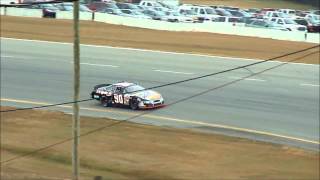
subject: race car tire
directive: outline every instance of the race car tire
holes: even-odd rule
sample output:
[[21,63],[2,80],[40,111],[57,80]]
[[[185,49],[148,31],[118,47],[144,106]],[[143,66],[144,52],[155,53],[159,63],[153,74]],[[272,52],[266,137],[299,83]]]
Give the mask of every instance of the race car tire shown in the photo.
[[105,97],[101,97],[101,102],[102,106],[107,107],[111,107],[112,106],[112,102],[111,98]]
[[139,109],[139,104],[138,106],[139,103],[137,99],[132,99],[130,102],[130,107],[132,110],[136,110]]

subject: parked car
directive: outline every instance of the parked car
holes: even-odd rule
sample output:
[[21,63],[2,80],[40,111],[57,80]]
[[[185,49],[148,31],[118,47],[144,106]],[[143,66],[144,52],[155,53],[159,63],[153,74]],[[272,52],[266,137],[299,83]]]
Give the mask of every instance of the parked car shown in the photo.
[[219,17],[213,8],[212,8],[208,6],[201,6],[189,4],[184,4],[180,6],[179,5],[178,12],[181,14],[187,14],[192,16],[196,16],[199,20],[204,21],[204,20],[209,21],[211,21],[215,19],[213,18]]
[[198,22],[198,18],[194,17],[186,16],[188,15],[183,15],[176,11],[169,11],[165,12],[168,18],[168,21],[171,22],[180,22],[191,23]]
[[198,16],[197,12],[196,14],[194,10],[190,9],[184,9],[180,8],[179,10],[178,8],[178,13],[183,16],[191,17],[192,18],[198,22],[203,22],[204,20],[204,18],[200,16]]
[[233,16],[230,12],[224,9],[220,8],[216,8],[215,10],[217,14],[221,16],[225,16],[229,17]]
[[311,14],[307,14],[305,17],[305,19],[306,19],[316,24],[320,23],[320,15],[315,15],[317,14],[309,13]]
[[141,11],[141,9],[136,5],[131,3],[127,3],[117,2],[116,5],[119,9],[129,9],[135,11]]
[[[55,5],[55,7],[56,7],[61,11],[73,11],[73,3],[67,2],[63,3],[60,3]],[[92,12],[92,10],[90,10],[87,6],[80,4],[79,7],[79,11],[84,12]]]
[[102,11],[101,12],[115,15],[122,15],[123,14],[121,10],[117,8],[117,9],[110,8],[106,8]]
[[320,32],[320,23],[313,23],[310,21],[306,19],[300,18],[299,19],[295,19],[294,21],[299,24],[302,25],[306,26],[307,27],[307,31],[310,32]]
[[35,5],[27,6],[27,8],[34,9],[42,9],[42,17],[49,18],[55,18],[56,16],[56,12],[60,10],[52,4],[33,4]]
[[177,10],[178,8],[178,6],[176,6],[164,3],[164,2],[159,1],[158,3],[162,6],[168,9],[169,10]]
[[152,18],[142,13],[142,12],[130,9],[121,9],[121,15],[124,16],[137,18],[148,19],[152,19]]
[[269,19],[274,18],[287,18],[287,19],[291,18],[295,18],[295,14],[294,16],[290,16],[287,14],[282,12],[276,11],[267,11],[265,14],[264,18],[267,19],[271,20]]
[[155,108],[159,107],[164,106],[164,99],[161,94],[153,90],[147,90],[143,87],[139,85],[133,83],[127,82],[118,82],[120,83],[108,84],[102,84],[96,85],[90,95],[94,99],[100,101],[102,105],[106,107],[117,106],[124,106],[122,107],[129,106],[132,110],[142,109],[146,109]]
[[195,7],[190,8],[194,10],[197,15],[205,20],[209,21],[213,21],[217,18],[222,16],[218,15],[216,11],[212,8],[208,6],[193,6]]
[[288,29],[276,24],[277,23],[275,23],[271,21],[263,20],[259,19],[255,19],[257,20],[254,20],[249,23],[245,24],[246,27],[262,28],[267,29],[273,29],[285,31],[288,31]]
[[320,10],[311,10],[310,12],[311,14],[320,15]]
[[151,10],[164,11],[168,11],[169,9],[163,6],[157,2],[155,1],[145,0],[141,0],[143,1],[140,1],[139,5],[145,7],[147,7],[145,8]]
[[218,17],[214,22],[219,22],[234,23],[244,23],[244,19],[239,17],[235,17],[221,16],[222,17]]
[[102,2],[93,2],[85,5],[91,10],[97,12],[104,12],[106,8],[118,9],[118,8],[114,2],[108,2],[110,3]]
[[278,11],[286,14],[289,15],[295,16],[296,12],[296,10],[292,9],[279,9]]
[[287,29],[290,31],[307,31],[307,27],[306,26],[297,24],[294,20],[290,19],[282,18],[272,18],[271,21],[277,24],[277,25]]
[[142,12],[142,13],[150,17],[154,20],[162,20],[166,21],[168,20],[167,16],[164,12],[160,11],[152,10],[153,9],[148,9],[143,11]]
[[240,17],[244,17],[244,18],[248,17],[249,18],[253,16],[251,14],[246,12],[242,10],[229,10],[229,12],[233,15],[231,16]]

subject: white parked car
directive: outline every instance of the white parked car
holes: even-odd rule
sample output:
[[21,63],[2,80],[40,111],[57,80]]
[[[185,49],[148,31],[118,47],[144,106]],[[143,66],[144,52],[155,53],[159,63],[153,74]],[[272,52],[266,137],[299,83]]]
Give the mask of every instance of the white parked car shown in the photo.
[[218,18],[222,16],[218,15],[216,11],[212,8],[208,6],[195,6],[193,7],[192,8],[198,16],[202,17],[203,18],[205,19],[203,20],[212,21],[216,21],[214,20]]
[[187,11],[193,11],[194,15],[195,16],[199,18],[197,19],[201,19],[207,21],[212,21],[219,17],[220,17],[214,9],[208,6],[198,6],[187,4],[183,4],[185,5],[181,5],[178,9],[178,12],[182,14],[186,12]]
[[271,21],[282,27],[283,27],[289,30],[290,31],[302,31],[306,32],[307,31],[307,27],[306,26],[297,24],[294,20],[285,18],[271,18]]
[[287,14],[282,12],[276,11],[267,11],[264,16],[264,19],[272,20],[270,19],[275,18],[286,18],[288,19],[293,17],[291,16],[290,16]]
[[310,21],[316,23],[314,24],[319,24],[320,22],[320,15],[313,14],[309,13],[311,14],[307,14],[305,17],[305,19],[309,20]]
[[295,16],[296,12],[296,10],[292,9],[280,9],[277,11],[284,13],[288,15]]
[[168,21],[173,22],[178,22],[193,23],[199,21],[197,20],[199,19],[195,18],[185,15],[183,15],[178,12],[174,11],[168,11],[167,13],[166,11],[166,16],[167,14]]
[[183,16],[190,17],[194,20],[194,21],[199,22],[203,21],[203,18],[201,16],[197,15],[193,9],[188,9],[180,8],[179,6],[178,11],[178,13]]
[[161,11],[168,11],[169,9],[163,6],[159,3],[155,1],[142,0],[141,2],[140,0],[139,6],[145,7],[147,9]]

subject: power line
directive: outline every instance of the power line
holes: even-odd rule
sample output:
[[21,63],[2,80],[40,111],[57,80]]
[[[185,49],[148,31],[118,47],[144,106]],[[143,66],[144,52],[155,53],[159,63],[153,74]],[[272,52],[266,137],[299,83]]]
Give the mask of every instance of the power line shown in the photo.
[[[168,83],[156,86],[151,87],[141,90],[139,90],[131,92],[129,93],[134,93],[142,91],[154,89],[164,87],[178,84],[186,82],[204,78],[212,76],[229,72],[234,71],[240,69],[246,68],[251,66],[263,63],[277,59],[296,54],[313,49],[318,47],[319,49],[320,45],[316,45],[311,47],[296,51],[282,55],[278,56],[265,60],[252,63],[246,65],[240,66],[233,68],[217,72],[204,75],[179,81]],[[23,110],[38,109],[43,108],[56,106],[70,104],[88,101],[95,100],[91,98],[90,99],[86,99],[77,101],[73,101],[60,103],[48,105],[40,106],[25,108],[19,108],[10,110],[6,110],[0,111],[0,113],[11,112],[13,112]]]
[[[154,89],[167,86],[178,84],[194,80],[201,79],[207,77],[216,75],[232,71],[240,69],[249,67],[255,65],[263,63],[277,59],[281,58],[295,54],[300,53],[311,49],[318,48],[316,47],[320,48],[320,45],[315,45],[317,46],[314,46],[300,50],[293,52],[282,55],[265,60],[241,66],[240,66],[233,68],[225,70],[218,72],[205,75],[196,77],[183,80],[174,82],[148,88],[146,90],[150,89]],[[138,91],[135,91],[131,93],[134,93]]]
[[[167,107],[173,106],[174,105],[188,100],[201,95],[217,90],[236,83],[245,79],[248,78],[261,74],[265,72],[285,65],[289,63],[311,55],[314,54],[319,53],[319,51],[315,51],[294,59],[290,61],[279,64],[266,69],[235,80],[229,82],[213,88],[208,89],[204,91],[198,93],[191,96],[186,97],[171,103],[166,106]],[[116,122],[87,132],[79,135],[78,138],[83,137],[100,131],[117,125],[123,123],[128,122],[133,119],[149,114],[155,111],[159,110],[160,109],[156,109],[153,111],[147,111],[143,113],[127,118],[123,120],[120,120]],[[24,157],[30,156],[37,153],[53,147],[57,145],[64,144],[62,143],[68,142],[74,139],[75,138],[71,137],[55,143],[38,149],[25,154],[8,159],[0,162],[0,166],[3,166],[2,165],[18,159],[20,159]]]
[[68,104],[72,104],[77,102],[77,103],[89,101],[94,100],[91,98],[89,99],[85,99],[77,101],[72,101],[60,103],[46,105],[38,106],[24,108],[20,108],[7,110],[0,111],[0,113],[12,112],[26,110],[38,109],[50,107],[59,106]]

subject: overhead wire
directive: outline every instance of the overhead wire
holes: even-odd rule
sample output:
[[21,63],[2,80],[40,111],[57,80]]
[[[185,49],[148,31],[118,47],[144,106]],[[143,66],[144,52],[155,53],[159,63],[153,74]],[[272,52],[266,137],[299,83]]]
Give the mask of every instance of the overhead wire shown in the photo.
[[[237,66],[237,67],[221,71],[208,74],[191,78],[173,82],[155,86],[143,89],[130,92],[130,94],[135,93],[142,91],[160,88],[163,87],[174,85],[186,82],[204,78],[229,72],[245,68],[270,61],[281,58],[296,54],[310,50],[318,47],[319,49],[320,47],[320,45],[316,45],[311,47],[296,51],[289,53],[264,60],[256,62],[241,66]],[[54,104],[39,106],[23,108],[12,109],[8,110],[1,110],[0,113],[12,112],[24,110],[37,109],[49,107],[58,106],[63,105],[76,103],[94,100],[95,99],[92,98],[88,99],[82,99],[84,100],[66,102]]]
[[[174,105],[188,100],[193,98],[224,87],[231,85],[248,78],[261,74],[265,72],[285,65],[289,63],[311,55],[316,53],[320,53],[319,51],[314,51],[316,52],[311,52],[307,54],[294,59],[290,61],[281,63],[271,67],[255,73],[253,73],[247,76],[234,80],[216,87],[205,90],[191,96],[186,97],[173,102],[167,105],[166,104],[166,108]],[[129,121],[143,116],[154,112],[159,110],[161,109],[156,109],[152,111],[147,111],[122,120],[118,120],[118,121],[92,130],[81,134],[77,137],[83,137],[103,130],[107,128],[109,128]],[[0,166],[6,164],[15,160],[30,156],[34,154],[38,153],[51,148],[58,145],[71,141],[75,138],[71,137],[58,142],[49,145],[21,155],[10,158],[6,160],[0,162]]]
[[94,100],[91,98],[89,99],[85,99],[77,101],[72,101],[60,103],[52,104],[37,106],[22,108],[12,109],[0,111],[0,113],[13,112],[17,111],[26,110],[38,109],[50,107],[59,106],[70,104],[77,103],[75,102],[79,103]]

